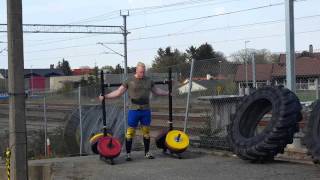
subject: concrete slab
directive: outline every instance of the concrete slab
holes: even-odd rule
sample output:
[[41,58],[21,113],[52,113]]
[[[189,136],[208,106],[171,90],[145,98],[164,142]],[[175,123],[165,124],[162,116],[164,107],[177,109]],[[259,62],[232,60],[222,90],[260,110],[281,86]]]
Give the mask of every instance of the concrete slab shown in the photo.
[[[140,180],[144,179],[149,180],[192,180],[196,179],[211,180],[262,180],[305,180],[313,180],[320,179],[320,168],[313,165],[295,163],[283,161],[276,161],[272,163],[264,164],[251,164],[234,157],[223,157],[210,155],[205,153],[193,152],[187,152],[183,154],[184,159],[179,159],[164,155],[158,151],[155,154],[157,158],[153,160],[145,159],[142,151],[138,152],[133,152],[133,162],[126,162],[123,155],[116,159],[116,165],[109,165],[99,160],[98,156],[75,157],[69,158],[62,158],[30,161],[30,167],[37,167],[32,169],[38,169],[39,173],[34,172],[35,176],[40,176],[45,180],[96,180],[108,179],[115,180]],[[32,177],[31,180],[37,179],[39,177]],[[4,173],[3,168],[0,174]],[[39,170],[39,166],[44,168]]]

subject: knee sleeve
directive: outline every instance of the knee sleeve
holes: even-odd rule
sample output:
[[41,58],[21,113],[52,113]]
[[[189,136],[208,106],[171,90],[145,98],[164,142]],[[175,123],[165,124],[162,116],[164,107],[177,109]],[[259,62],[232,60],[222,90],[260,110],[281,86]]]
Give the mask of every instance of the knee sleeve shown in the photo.
[[135,135],[135,129],[131,127],[129,127],[128,129],[127,127],[126,138],[127,139],[133,139],[133,138]]
[[142,133],[144,138],[149,139],[150,137],[150,127],[148,126],[142,126],[141,129]]

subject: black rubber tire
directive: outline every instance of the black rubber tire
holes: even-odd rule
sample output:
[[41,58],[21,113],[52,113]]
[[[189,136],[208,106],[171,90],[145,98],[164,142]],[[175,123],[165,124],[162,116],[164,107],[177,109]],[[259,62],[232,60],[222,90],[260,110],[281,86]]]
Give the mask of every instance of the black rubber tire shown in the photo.
[[[283,153],[286,145],[292,143],[294,134],[299,131],[298,122],[302,119],[301,112],[302,107],[299,100],[295,94],[289,90],[281,86],[275,87],[271,87],[264,87],[257,90],[248,96],[244,97],[242,101],[238,106],[235,114],[231,116],[231,122],[228,126],[228,139],[235,154],[237,154],[239,158],[253,162],[263,162],[273,160],[274,156],[279,153]],[[272,111],[272,117],[261,133],[255,134],[256,127],[265,114]]]
[[166,134],[167,136],[168,131],[166,130],[162,130],[162,132],[161,130],[157,136],[156,136],[155,140],[157,148],[162,149],[167,149],[166,145],[165,144]]
[[314,163],[320,164],[320,100],[316,100],[311,106],[312,110],[308,119],[307,126],[306,124],[305,131],[305,137],[303,138],[303,142],[307,148],[308,150],[308,154],[311,155]]

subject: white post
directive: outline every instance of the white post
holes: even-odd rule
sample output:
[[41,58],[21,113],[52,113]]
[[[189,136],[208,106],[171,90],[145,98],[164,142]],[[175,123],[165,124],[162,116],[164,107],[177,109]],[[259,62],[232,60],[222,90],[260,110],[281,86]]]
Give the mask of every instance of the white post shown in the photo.
[[315,80],[315,85],[316,87],[315,86],[316,92],[316,99],[319,99],[319,79],[318,76]]
[[255,55],[253,52],[252,57],[252,74],[253,88],[257,88],[256,83],[256,66],[255,59]]
[[81,99],[81,85],[79,84],[78,92],[78,96],[79,112],[79,120],[80,136],[80,156],[82,156],[82,152],[83,140],[82,123],[82,114]]
[[46,158],[48,154],[46,153],[48,152],[47,147],[48,143],[47,145],[47,120],[46,105],[46,98],[44,93],[43,101],[43,105],[44,119],[44,128],[45,140],[44,138],[45,144],[45,156]]
[[188,81],[189,86],[187,98],[187,102],[185,115],[184,126],[184,131],[185,133],[187,129],[187,125],[189,113],[190,99],[192,87],[193,69],[194,71],[194,61],[196,60],[192,59],[191,68],[190,72],[189,83]]
[[32,64],[31,66],[31,70],[30,68],[31,72],[30,78],[31,84],[31,97],[33,94],[33,77]]

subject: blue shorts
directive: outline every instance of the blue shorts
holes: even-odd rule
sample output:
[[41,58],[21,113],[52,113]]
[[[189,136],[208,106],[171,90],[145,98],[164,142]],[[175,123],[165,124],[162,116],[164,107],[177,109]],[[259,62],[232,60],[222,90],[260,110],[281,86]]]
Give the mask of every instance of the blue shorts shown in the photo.
[[141,125],[146,126],[150,126],[151,122],[151,111],[148,109],[144,110],[129,110],[128,113],[128,123],[129,127],[131,127],[136,128],[140,122]]

